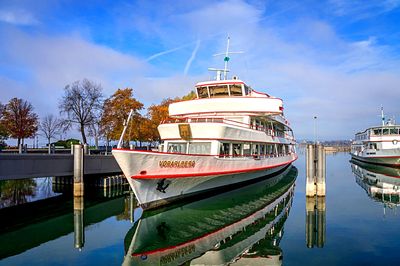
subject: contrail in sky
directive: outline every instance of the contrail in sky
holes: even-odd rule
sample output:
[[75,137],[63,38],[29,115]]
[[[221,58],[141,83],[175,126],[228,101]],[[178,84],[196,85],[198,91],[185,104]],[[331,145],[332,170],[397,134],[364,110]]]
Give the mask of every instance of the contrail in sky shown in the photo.
[[171,53],[175,51],[179,50],[188,46],[192,44],[193,43],[188,43],[190,44],[187,44],[174,48],[164,51],[157,53],[151,56],[146,59],[147,62],[152,60],[160,56]]
[[192,52],[191,56],[188,60],[185,67],[184,71],[184,75],[187,75],[187,73],[192,63],[196,56],[198,50],[200,46],[201,41],[199,40],[197,40],[196,43],[196,45],[193,51]]

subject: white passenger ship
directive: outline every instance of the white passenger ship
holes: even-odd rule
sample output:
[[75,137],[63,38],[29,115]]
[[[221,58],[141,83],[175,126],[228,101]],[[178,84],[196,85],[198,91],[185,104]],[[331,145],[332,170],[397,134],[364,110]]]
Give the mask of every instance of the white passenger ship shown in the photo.
[[396,125],[391,119],[386,124],[382,109],[382,125],[380,126],[369,128],[362,132],[356,134],[355,139],[352,143],[351,150],[351,156],[355,159],[365,162],[394,166],[400,166],[400,125]]
[[158,130],[163,142],[157,152],[124,149],[120,147],[113,150],[113,154],[132,188],[140,204],[144,209],[156,207],[184,197],[229,186],[238,185],[277,173],[290,165],[297,157],[295,150],[295,141],[292,130],[283,114],[283,104],[281,99],[254,90],[243,81],[235,77],[227,79],[227,64],[229,52],[227,48],[225,60],[225,69],[217,71],[216,80],[197,83],[195,87],[197,99],[172,103],[169,107],[169,113],[170,119],[159,125]]

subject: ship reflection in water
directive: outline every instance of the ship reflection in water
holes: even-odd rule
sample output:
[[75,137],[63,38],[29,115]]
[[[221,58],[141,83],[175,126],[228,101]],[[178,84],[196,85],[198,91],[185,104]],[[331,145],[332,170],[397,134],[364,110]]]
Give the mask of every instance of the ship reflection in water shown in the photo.
[[180,265],[186,263],[193,265],[221,265],[228,264],[247,265],[251,264],[282,265],[282,251],[279,247],[279,242],[283,235],[283,226],[288,216],[292,201],[294,190],[294,183],[297,176],[297,169],[293,167],[280,174],[267,180],[250,185],[246,187],[186,204],[175,205],[165,209],[145,212],[135,225],[130,229],[125,238],[125,252],[124,265],[135,265],[139,264],[152,265]]
[[386,211],[386,207],[392,208],[396,208],[400,203],[400,168],[395,168],[386,166],[370,164],[354,160],[351,160],[352,166],[352,171],[356,178],[356,182],[367,192],[368,196],[376,201],[383,203],[384,209],[384,215]]

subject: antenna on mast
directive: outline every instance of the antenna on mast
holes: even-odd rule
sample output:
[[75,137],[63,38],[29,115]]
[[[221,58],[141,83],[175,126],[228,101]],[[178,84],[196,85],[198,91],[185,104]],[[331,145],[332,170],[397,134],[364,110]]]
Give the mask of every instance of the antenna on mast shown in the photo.
[[213,71],[217,71],[217,80],[220,80],[221,72],[222,70],[225,81],[227,78],[227,72],[229,72],[228,67],[228,63],[230,59],[229,55],[232,54],[239,54],[243,53],[242,51],[236,52],[231,52],[229,51],[230,43],[230,38],[228,35],[227,42],[226,53],[221,53],[215,54],[212,56],[217,56],[224,55],[224,70],[218,69],[209,68],[209,70]]

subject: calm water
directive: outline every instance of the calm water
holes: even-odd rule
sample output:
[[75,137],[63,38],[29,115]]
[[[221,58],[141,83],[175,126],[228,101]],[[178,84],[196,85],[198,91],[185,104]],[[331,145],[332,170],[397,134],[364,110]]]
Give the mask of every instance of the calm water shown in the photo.
[[[399,249],[400,225],[396,204],[400,199],[395,195],[400,179],[389,176],[399,176],[398,171],[388,168],[352,165],[348,153],[339,153],[327,156],[327,195],[325,200],[318,199],[319,208],[306,211],[305,182],[305,164],[304,153],[300,155],[293,168],[282,176],[235,191],[221,194],[193,202],[177,205],[161,210],[141,213],[140,209],[133,210],[135,200],[129,192],[100,190],[86,195],[84,201],[73,200],[71,190],[61,191],[49,189],[49,181],[45,179],[39,180],[35,186],[31,183],[19,184],[20,188],[27,196],[23,197],[22,193],[10,193],[10,184],[1,183],[0,236],[0,265],[113,265],[145,263],[152,265],[155,259],[165,264],[183,264],[188,258],[193,265],[229,263],[233,261],[239,265],[259,264],[292,265],[371,265],[398,264],[400,257]],[[17,206],[12,206],[15,201],[28,203]],[[314,200],[309,200],[308,204],[313,206]],[[382,196],[382,186],[385,190]]]

